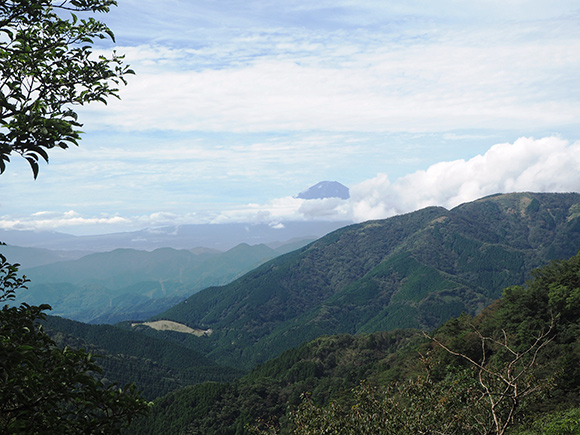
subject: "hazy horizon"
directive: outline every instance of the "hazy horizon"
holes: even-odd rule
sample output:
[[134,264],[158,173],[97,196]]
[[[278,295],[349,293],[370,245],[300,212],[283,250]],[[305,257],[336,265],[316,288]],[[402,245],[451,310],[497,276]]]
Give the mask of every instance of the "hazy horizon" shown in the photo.
[[[121,0],[111,13],[98,16],[114,30],[117,44],[98,47],[98,51],[123,53],[136,74],[120,92],[121,100],[78,109],[85,134],[78,148],[52,151],[49,165],[42,165],[36,182],[25,160],[15,154],[0,180],[0,229],[55,230],[72,234],[97,234],[194,223],[261,222],[274,226],[285,220],[361,221],[392,216],[431,205],[450,207],[491,194],[517,191],[580,192],[580,58],[580,9],[576,1],[487,0],[473,4],[451,0],[439,2],[307,1],[185,1]],[[322,180],[337,181],[350,188],[351,198],[312,200],[296,198],[299,193]]]

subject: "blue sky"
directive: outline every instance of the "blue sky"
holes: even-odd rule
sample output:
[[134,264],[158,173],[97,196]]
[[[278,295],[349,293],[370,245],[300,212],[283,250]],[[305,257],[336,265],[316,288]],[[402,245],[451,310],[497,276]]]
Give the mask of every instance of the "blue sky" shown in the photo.
[[[100,17],[116,33],[116,44],[96,48],[105,54],[116,48],[137,73],[121,91],[121,100],[79,110],[85,133],[79,148],[52,152],[50,164],[42,166],[38,180],[34,181],[25,161],[16,157],[0,179],[0,228],[57,230],[78,234],[100,233],[176,224],[237,221],[278,223],[283,220],[322,219],[362,221],[407,212],[429,205],[451,207],[491,193],[515,191],[580,191],[580,7],[576,0],[383,1],[119,0],[119,7]],[[335,180],[351,187],[351,200],[298,200],[294,196],[321,180]]]

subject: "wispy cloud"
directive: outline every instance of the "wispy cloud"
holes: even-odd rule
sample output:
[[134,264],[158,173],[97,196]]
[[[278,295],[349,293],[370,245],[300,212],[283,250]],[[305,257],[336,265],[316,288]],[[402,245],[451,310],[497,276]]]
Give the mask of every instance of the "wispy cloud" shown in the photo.
[[[103,18],[116,32],[118,48],[137,73],[120,92],[123,100],[80,108],[80,120],[86,133],[79,149],[52,151],[50,165],[42,167],[39,179],[34,183],[24,160],[15,157],[0,181],[0,218],[4,227],[50,228],[104,231],[194,222],[263,221],[275,223],[285,219],[365,219],[385,217],[431,204],[448,206],[496,191],[521,190],[578,190],[572,170],[577,169],[575,149],[580,133],[580,57],[580,12],[576,0],[411,1],[333,0],[283,2],[279,0],[168,0],[125,0]],[[352,200],[298,200],[292,196],[325,178],[351,185]],[[113,47],[104,42],[98,49],[109,53]],[[57,214],[34,215],[43,209]],[[516,138],[547,137],[540,140]]]
[[580,68],[580,59],[572,54],[580,51],[580,35],[574,19],[561,19],[553,22],[507,23],[467,30],[461,28],[441,29],[433,26],[426,29],[412,29],[411,34],[378,33],[374,30],[362,30],[350,40],[344,33],[291,32],[287,30],[249,31],[226,44],[199,48],[147,46],[121,48],[140,72],[122,92],[123,100],[104,107],[95,106],[85,112],[92,128],[103,127],[130,130],[222,131],[245,132],[322,130],[326,131],[442,131],[473,128],[537,128],[573,124],[580,116],[579,96],[569,90]]
[[85,217],[74,211],[72,210],[64,213],[52,212],[38,212],[28,216],[13,216],[15,215],[0,216],[0,229],[11,230],[21,230],[50,231],[61,228],[88,227],[96,227],[115,228],[121,226],[128,226],[131,222],[131,220],[118,216]]
[[117,230],[133,228],[193,223],[266,222],[275,225],[283,221],[320,219],[340,221],[353,220],[358,222],[373,219],[380,219],[434,205],[450,208],[491,194],[518,191],[549,192],[561,192],[580,191],[580,142],[571,143],[558,137],[547,137],[541,139],[521,138],[512,143],[503,143],[492,146],[487,152],[468,159],[440,162],[391,182],[386,174],[380,174],[351,187],[351,197],[347,201],[336,198],[305,200],[290,196],[273,199],[264,203],[252,203],[237,205],[223,205],[223,209],[196,213],[155,212],[141,215],[85,216],[75,211],[57,212],[46,211],[33,213],[27,216],[4,216],[0,218],[0,229],[49,229],[96,226],[106,227]]

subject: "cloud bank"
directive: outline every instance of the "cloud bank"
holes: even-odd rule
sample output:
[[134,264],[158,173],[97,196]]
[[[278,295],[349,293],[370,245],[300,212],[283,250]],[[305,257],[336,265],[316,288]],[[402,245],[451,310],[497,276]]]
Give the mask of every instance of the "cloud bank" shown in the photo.
[[[256,206],[262,214],[277,211],[271,215],[279,219],[289,218],[308,219],[351,220],[358,222],[375,219],[381,219],[431,206],[441,206],[449,209],[459,205],[491,194],[528,191],[537,192],[580,192],[580,140],[573,143],[558,137],[549,137],[538,139],[524,137],[510,143],[495,144],[485,153],[467,160],[463,159],[436,163],[425,170],[419,170],[391,182],[387,174],[381,173],[350,188],[351,198],[345,201],[335,198],[308,200],[294,198],[282,198],[268,204]],[[238,217],[245,214],[246,219],[251,219],[253,213],[249,209],[238,211]]]
[[225,223],[234,222],[267,223],[275,226],[284,221],[308,220],[361,221],[386,218],[430,206],[442,206],[449,209],[462,203],[472,201],[490,194],[528,191],[539,192],[580,192],[580,141],[570,142],[558,137],[549,137],[538,139],[523,137],[511,143],[501,143],[493,146],[486,152],[471,158],[440,162],[397,179],[391,183],[387,174],[379,174],[350,188],[351,197],[347,200],[333,198],[306,200],[294,197],[277,198],[263,204],[249,204],[212,212],[181,214],[161,211],[144,215],[124,216],[115,215],[85,216],[72,210],[63,213],[49,212],[40,212],[27,216],[0,216],[0,229],[31,229],[40,230],[85,228],[106,226],[116,230],[194,223]]
[[106,107],[95,105],[81,111],[90,127],[123,131],[171,130],[185,132],[208,131],[251,132],[315,130],[333,132],[357,131],[361,132],[442,131],[471,128],[518,129],[529,131],[540,127],[551,128],[555,125],[575,125],[580,113],[575,85],[580,59],[570,54],[580,51],[577,17],[573,16],[521,22],[506,21],[465,26],[443,22],[436,25],[424,19],[393,22],[388,30],[371,26],[348,31],[313,27],[264,26],[206,30],[188,33],[189,43],[170,45],[146,40],[142,45],[118,47],[138,73],[121,92],[122,101],[113,101]]
[[527,191],[542,192],[580,192],[580,142],[571,143],[558,137],[548,137],[543,139],[521,138],[512,143],[505,143],[494,145],[485,154],[476,156],[468,160],[459,160],[436,163],[425,170],[421,170],[405,176],[391,183],[385,174],[380,174],[376,177],[351,188],[353,220],[359,221],[388,217],[434,205],[452,208],[462,203],[471,201],[490,194]]

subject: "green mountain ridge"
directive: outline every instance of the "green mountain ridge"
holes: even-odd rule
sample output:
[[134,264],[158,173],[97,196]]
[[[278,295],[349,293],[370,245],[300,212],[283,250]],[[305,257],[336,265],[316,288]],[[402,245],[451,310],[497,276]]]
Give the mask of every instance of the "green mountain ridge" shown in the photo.
[[173,320],[199,329],[212,329],[210,358],[228,364],[250,368],[310,339],[326,334],[370,332],[405,327],[434,328],[449,318],[465,312],[475,314],[499,297],[503,288],[522,283],[528,278],[530,271],[552,259],[570,257],[580,246],[580,194],[516,193],[488,197],[447,210],[440,207],[431,207],[401,216],[344,227],[298,250],[272,260],[225,286],[208,288],[154,318]]
[[2,245],[2,253],[13,262],[20,264],[21,268],[28,268],[46,265],[53,263],[73,260],[78,259],[86,255],[90,254],[90,252],[78,251],[58,251],[40,248],[34,248],[9,245]]
[[[569,260],[555,261],[533,272],[533,278],[524,285],[505,288],[502,297],[475,317],[464,315],[450,319],[432,333],[436,341],[411,328],[368,334],[322,336],[289,350],[257,367],[239,380],[226,384],[213,382],[186,387],[156,400],[149,415],[136,421],[125,433],[144,435],[173,434],[233,435],[314,434],[322,433],[356,435],[363,433],[375,434],[448,433],[464,434],[501,433],[513,435],[577,435],[580,431],[580,346],[577,339],[580,328],[580,252]],[[499,406],[489,406],[484,385],[494,390],[494,400],[522,390],[512,414],[509,400]],[[519,390],[506,389],[496,376],[488,376],[459,354],[466,355],[476,364],[484,364],[489,373],[500,373],[519,385]],[[497,432],[494,427],[496,417],[503,423],[508,422],[507,431]],[[546,334],[537,353],[532,350],[542,334]],[[443,343],[458,354],[447,351],[437,343]],[[508,365],[511,360],[521,363]]]
[[43,323],[45,329],[59,345],[85,349],[96,355],[100,366],[103,368],[103,376],[109,381],[123,385],[134,382],[149,400],[189,385],[210,381],[228,382],[244,374],[240,370],[219,365],[205,357],[202,353],[168,340],[143,334],[138,331],[120,328],[112,325],[91,325],[49,315]]
[[[150,252],[131,249],[118,249],[110,252],[89,254],[77,260],[57,262],[22,270],[31,281],[27,291],[18,296],[18,301],[33,304],[49,303],[55,315],[92,323],[114,323],[128,319],[142,320],[171,307],[197,291],[212,285],[221,285],[229,282],[288,249],[284,243],[277,250],[264,245],[251,246],[243,243],[225,252],[204,249],[184,250],[161,248]],[[302,246],[308,241],[290,242],[290,247],[298,243]]]
[[241,264],[251,267],[263,260],[272,258],[276,256],[276,252],[264,246],[254,248],[245,244],[224,253],[202,253],[197,255],[187,250],[178,250],[170,248],[160,248],[150,252],[121,248],[108,252],[91,254],[77,260],[57,263],[22,270],[32,282],[41,283],[55,283],[66,282],[79,285],[90,283],[112,289],[119,289],[133,284],[137,282],[150,280],[159,281],[189,282],[197,278],[198,274],[210,265],[214,257],[223,259],[222,264],[234,260]]

